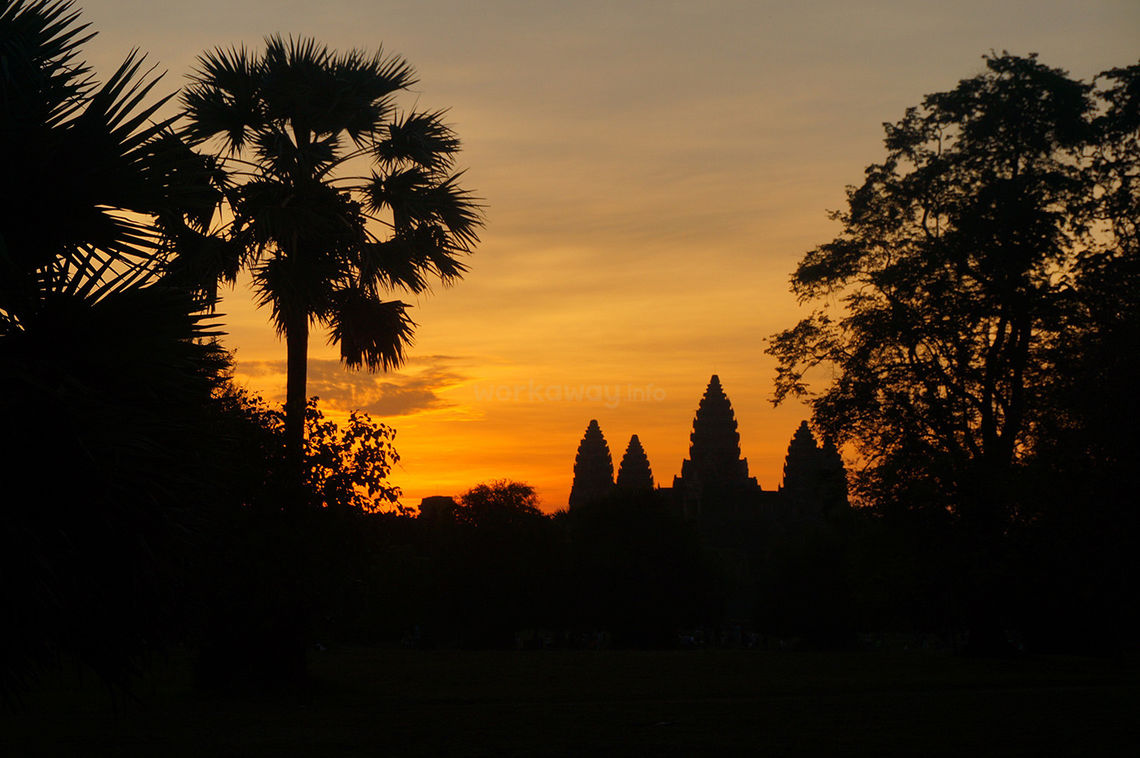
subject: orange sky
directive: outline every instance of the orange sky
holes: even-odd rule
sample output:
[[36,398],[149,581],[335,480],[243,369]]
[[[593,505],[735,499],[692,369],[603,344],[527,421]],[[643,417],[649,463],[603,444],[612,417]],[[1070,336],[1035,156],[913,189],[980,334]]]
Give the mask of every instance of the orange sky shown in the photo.
[[[467,184],[486,200],[487,225],[464,281],[413,302],[418,338],[406,369],[388,376],[346,373],[318,334],[311,343],[310,389],[333,413],[361,406],[395,428],[402,464],[393,477],[410,505],[429,494],[457,494],[482,481],[507,477],[535,485],[547,511],[566,506],[576,447],[590,419],[598,418],[617,463],[631,434],[640,435],[658,483],[669,485],[687,451],[693,413],[711,373],[718,373],[735,410],[750,471],[767,490],[778,486],[785,447],[805,411],[801,406],[770,407],[773,362],[763,353],[763,338],[794,323],[800,314],[786,286],[798,257],[836,232],[825,211],[842,207],[844,185],[860,182],[864,166],[881,158],[881,122],[898,120],[906,107],[979,71],[986,51],[1039,52],[1042,61],[1086,79],[1107,68],[1135,63],[1140,49],[1140,6],[1135,0],[898,2],[608,2],[327,0],[322,3],[210,0],[175,5],[145,0],[87,0],[83,18],[99,32],[84,55],[104,78],[134,46],[169,73],[157,89],[175,90],[203,48],[241,43],[256,47],[268,33],[311,35],[335,48],[384,48],[409,59],[421,80],[403,106],[450,109],[449,120],[463,140]],[[221,306],[240,379],[272,400],[283,397],[284,346],[240,286]]]

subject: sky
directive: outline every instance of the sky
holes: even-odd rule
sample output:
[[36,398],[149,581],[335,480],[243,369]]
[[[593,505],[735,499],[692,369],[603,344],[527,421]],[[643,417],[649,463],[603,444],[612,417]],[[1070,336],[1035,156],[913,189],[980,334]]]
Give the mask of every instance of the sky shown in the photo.
[[[268,34],[311,36],[337,50],[379,48],[409,60],[420,80],[398,105],[423,110],[448,109],[447,121],[461,137],[465,186],[484,200],[486,224],[463,281],[419,297],[400,292],[419,328],[406,367],[388,374],[348,372],[320,333],[311,337],[309,391],[334,418],[359,407],[395,429],[401,461],[391,477],[411,506],[427,495],[457,495],[481,482],[508,478],[534,485],[547,512],[566,507],[577,444],[591,419],[598,419],[617,465],[632,433],[644,443],[657,483],[668,487],[687,453],[694,412],[712,373],[718,374],[738,418],[742,451],[763,489],[778,488],[788,442],[808,408],[795,402],[771,406],[775,362],[764,353],[765,339],[807,314],[788,291],[789,276],[804,253],[834,237],[839,227],[827,214],[843,207],[845,186],[860,183],[864,167],[883,158],[882,124],[899,120],[906,108],[983,70],[986,52],[1038,53],[1040,61],[1082,79],[1140,59],[1140,4],[1137,0],[737,1],[560,1],[210,0],[173,4],[151,0],[79,0],[84,18],[98,33],[82,54],[104,78],[136,47],[165,75],[156,90],[167,93],[182,87],[203,50],[244,44],[256,51]],[[283,401],[285,348],[241,281],[219,306],[239,381],[271,401]]]

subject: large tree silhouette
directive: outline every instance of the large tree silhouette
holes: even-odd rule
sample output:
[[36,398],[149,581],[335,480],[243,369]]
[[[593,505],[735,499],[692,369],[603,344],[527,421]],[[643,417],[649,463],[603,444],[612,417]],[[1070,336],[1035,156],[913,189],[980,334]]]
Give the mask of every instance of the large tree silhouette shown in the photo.
[[453,164],[460,143],[437,112],[397,112],[392,97],[416,83],[412,68],[401,58],[357,51],[337,53],[310,39],[270,37],[258,56],[243,48],[205,52],[183,97],[190,140],[217,148],[219,163],[229,171],[225,189],[232,221],[221,233],[222,246],[201,240],[199,259],[186,263],[203,288],[222,280],[232,282],[243,268],[251,271],[260,303],[271,306],[273,322],[287,344],[286,440],[293,456],[300,457],[303,441],[308,336],[313,323],[327,327],[349,368],[388,369],[401,365],[414,328],[402,301],[386,298],[393,291],[424,292],[434,278],[450,284],[466,271],[461,257],[473,248],[481,222],[478,203],[461,185]]
[[1075,267],[1062,336],[1050,356],[1052,367],[1044,387],[1052,406],[1032,426],[1033,454],[1029,464],[1030,485],[1019,504],[1026,527],[1021,541],[1027,566],[1019,572],[1039,647],[1107,651],[1137,625],[1137,610],[1132,598],[1140,573],[1135,546],[1140,534],[1140,516],[1134,506],[1140,455],[1135,439],[1140,417],[1140,257],[1140,64],[1108,71],[1097,79],[1101,105],[1094,120],[1088,164],[1097,188],[1085,198],[1097,232],[1092,252]]
[[854,440],[875,468],[891,466],[935,477],[954,497],[954,508],[982,518],[998,515],[1002,480],[1023,450],[1030,416],[1039,408],[1034,382],[1046,368],[1042,355],[1056,341],[1066,285],[1063,274],[1088,253],[1086,227],[1074,211],[1091,186],[1077,163],[1092,106],[1088,87],[1030,58],[1006,56],[986,58],[987,72],[962,82],[953,91],[931,95],[896,124],[887,126],[887,160],[869,167],[863,185],[848,190],[848,209],[835,215],[844,226],[840,237],[808,253],[792,277],[792,288],[802,302],[835,297],[843,312],[838,318],[824,309],[773,338],[769,351],[779,359],[776,400],[807,393],[804,373],[819,364],[834,364],[838,375],[812,402],[817,424],[838,440]]
[[834,215],[844,226],[838,238],[807,253],[791,280],[800,302],[820,300],[838,304],[839,315],[824,308],[773,338],[769,350],[779,361],[775,398],[807,394],[806,372],[824,363],[835,367],[834,379],[811,400],[816,423],[829,437],[855,442],[867,466],[860,480],[865,494],[888,499],[918,481],[929,481],[969,535],[979,558],[972,581],[977,590],[989,583],[997,543],[1014,511],[1017,469],[1033,447],[1039,419],[1056,410],[1047,380],[1074,305],[1074,277],[1099,251],[1089,199],[1100,196],[1086,150],[1094,139],[1092,87],[1029,58],[1007,55],[986,57],[986,70],[947,92],[930,95],[899,122],[886,125],[887,159],[867,168],[864,183],[848,190],[847,209]]

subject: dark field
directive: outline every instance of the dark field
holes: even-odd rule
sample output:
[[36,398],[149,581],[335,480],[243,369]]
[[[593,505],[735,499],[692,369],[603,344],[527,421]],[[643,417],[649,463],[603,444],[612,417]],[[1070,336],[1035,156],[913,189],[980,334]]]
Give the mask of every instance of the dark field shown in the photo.
[[170,664],[139,688],[141,703],[110,699],[95,681],[65,690],[59,681],[34,693],[24,714],[4,715],[3,755],[242,756],[399,755],[422,756],[853,754],[880,755],[1135,755],[1140,742],[1140,682],[1135,661],[1044,657],[1009,660],[976,660],[916,653],[799,653],[736,651],[638,652],[610,651],[465,652],[352,649],[313,654],[314,690],[307,698],[251,695],[209,699],[193,692],[183,666]]

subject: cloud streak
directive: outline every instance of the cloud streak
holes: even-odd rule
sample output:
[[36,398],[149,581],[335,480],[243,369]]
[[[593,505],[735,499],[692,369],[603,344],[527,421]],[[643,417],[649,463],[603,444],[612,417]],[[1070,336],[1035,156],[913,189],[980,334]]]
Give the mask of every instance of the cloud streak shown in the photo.
[[[409,368],[418,370],[379,374],[346,370],[338,360],[322,359],[309,360],[308,370],[307,395],[320,397],[323,405],[333,410],[346,411],[361,410],[378,417],[397,417],[450,408],[457,404],[441,395],[446,391],[462,384],[469,378],[454,367],[465,360],[456,356],[432,355],[415,357],[407,362]],[[234,375],[241,380],[253,380],[260,388],[273,383],[284,386],[286,375],[286,361],[240,361]],[[283,400],[282,391],[270,399]]]

